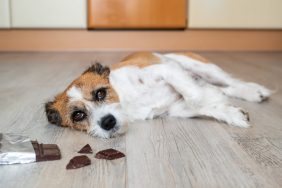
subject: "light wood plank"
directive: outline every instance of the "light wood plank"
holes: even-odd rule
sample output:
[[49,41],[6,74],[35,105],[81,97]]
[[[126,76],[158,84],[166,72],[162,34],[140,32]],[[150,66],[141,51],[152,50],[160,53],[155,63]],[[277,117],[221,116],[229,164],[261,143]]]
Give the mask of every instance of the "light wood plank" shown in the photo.
[[[0,132],[14,132],[24,134],[45,143],[57,143],[61,149],[63,158],[59,161],[45,162],[21,165],[0,165],[0,185],[6,187],[135,187],[250,187],[282,187],[282,137],[281,116],[282,94],[279,89],[282,72],[282,53],[224,53],[206,52],[200,53],[210,59],[235,76],[248,81],[258,82],[271,88],[278,89],[269,100],[261,104],[250,103],[237,100],[231,100],[235,104],[243,107],[250,112],[252,128],[248,129],[235,128],[212,120],[192,119],[177,119],[171,118],[137,122],[130,125],[129,130],[123,137],[107,140],[93,138],[81,132],[49,125],[46,120],[43,110],[43,104],[54,95],[60,91],[94,61],[98,60],[106,65],[118,61],[129,52],[117,53],[84,53],[0,53]],[[108,148],[115,148],[122,151],[126,154],[126,158],[113,161],[96,160],[93,155],[89,155],[93,165],[80,169],[68,171],[64,168],[68,162],[85,143],[90,144],[95,152]]]
[[[183,120],[169,119],[167,120],[156,120],[150,123],[144,122],[135,125],[133,130],[127,136],[127,159],[129,184],[130,187],[143,187],[143,185],[151,187],[279,187],[271,176],[265,174],[262,168],[251,159],[241,147],[237,145],[224,129],[224,125],[219,125],[215,122],[211,122],[207,120]],[[134,148],[138,144],[138,149]]]

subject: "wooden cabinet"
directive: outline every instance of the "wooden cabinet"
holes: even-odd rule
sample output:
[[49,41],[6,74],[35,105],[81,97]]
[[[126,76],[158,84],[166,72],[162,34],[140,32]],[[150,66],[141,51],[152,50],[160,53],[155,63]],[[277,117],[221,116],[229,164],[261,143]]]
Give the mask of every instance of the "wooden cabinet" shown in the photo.
[[9,28],[10,26],[10,13],[9,0],[0,0],[0,28]]
[[243,28],[254,29],[258,28],[269,29],[275,29],[282,28],[282,0],[189,0],[189,15],[188,28]]
[[144,29],[157,28],[186,28],[186,0],[88,0],[88,28],[116,28],[121,29],[132,28],[139,29],[146,28]]
[[12,27],[17,28],[86,28],[86,0],[11,0],[11,11],[12,9],[11,15]]

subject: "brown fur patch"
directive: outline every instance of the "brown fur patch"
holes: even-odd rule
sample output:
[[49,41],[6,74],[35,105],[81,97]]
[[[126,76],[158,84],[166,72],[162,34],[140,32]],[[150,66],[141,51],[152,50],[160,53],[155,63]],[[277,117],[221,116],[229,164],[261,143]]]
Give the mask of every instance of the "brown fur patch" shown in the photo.
[[209,63],[211,62],[207,59],[198,54],[190,52],[185,52],[181,53],[175,53],[177,54],[186,56],[196,60],[200,61],[204,63]]
[[143,68],[151,65],[160,63],[160,59],[152,54],[153,53],[145,52],[140,52],[138,53],[134,53],[126,57],[120,62],[111,66],[112,69],[117,69],[122,67],[129,66],[131,65],[136,66],[140,68]]
[[[102,87],[107,89],[107,96],[104,102],[107,103],[114,103],[120,101],[117,94],[110,84],[108,77],[109,73],[105,67],[103,68],[107,71],[99,71],[103,69],[99,69],[98,68],[98,73],[95,68],[96,64],[88,69],[79,77],[72,82],[64,91],[56,96],[54,101],[47,103],[49,108],[58,111],[61,118],[60,126],[66,126],[81,130],[87,130],[88,126],[88,122],[84,121],[83,122],[73,123],[71,119],[72,107],[81,107],[82,104],[75,104],[78,102],[70,102],[69,98],[67,94],[68,90],[74,86],[78,88],[82,91],[83,98],[88,101],[93,101],[92,91],[93,91]],[[48,121],[51,123],[53,121]]]
[[61,117],[62,121],[60,126],[69,126],[69,121],[65,118],[68,114],[67,107],[66,105],[68,102],[69,101],[67,96],[66,96],[65,92],[62,93],[56,96],[52,106],[52,108],[56,109],[59,113]]
[[90,72],[86,72],[86,73],[82,75],[77,79],[76,79],[70,87],[75,86],[78,88],[80,88],[83,94],[83,97],[87,100],[92,101],[92,91],[101,87],[103,87],[107,88],[107,94],[108,92],[107,101],[108,103],[112,103],[117,102],[119,101],[117,93],[114,90],[110,84],[108,78],[102,76],[97,74],[94,74]]

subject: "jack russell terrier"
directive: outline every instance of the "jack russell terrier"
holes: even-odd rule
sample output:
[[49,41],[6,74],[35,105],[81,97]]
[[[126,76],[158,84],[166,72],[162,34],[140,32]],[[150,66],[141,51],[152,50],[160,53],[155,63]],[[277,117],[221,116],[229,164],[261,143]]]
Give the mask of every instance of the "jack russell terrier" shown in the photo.
[[189,118],[207,116],[231,125],[245,128],[250,126],[248,113],[244,110],[229,103],[226,97],[233,97],[253,102],[260,102],[270,97],[271,91],[264,87],[255,83],[248,83],[235,79],[218,67],[199,55],[191,53],[172,53],[164,54],[143,52],[130,55],[117,64],[114,64],[109,68],[98,63],[91,66],[69,85],[66,90],[56,96],[54,100],[46,103],[45,107],[47,118],[50,123],[65,127],[70,127],[81,130],[87,131],[90,135],[105,138],[113,137],[121,134],[125,132],[128,123],[137,120],[146,120],[165,116]]

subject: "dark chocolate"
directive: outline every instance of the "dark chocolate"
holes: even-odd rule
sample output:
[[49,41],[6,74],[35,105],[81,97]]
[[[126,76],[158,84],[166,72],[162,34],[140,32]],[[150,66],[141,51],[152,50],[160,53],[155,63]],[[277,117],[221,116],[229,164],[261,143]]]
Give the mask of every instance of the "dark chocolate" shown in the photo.
[[69,162],[66,167],[66,169],[75,169],[83,167],[91,164],[91,160],[85,155],[80,155],[82,156],[76,156],[72,158]]
[[92,149],[89,144],[87,144],[79,151],[78,152],[78,153],[91,154],[93,153]]
[[61,155],[60,150],[56,144],[40,144],[36,141],[32,141],[31,143],[32,143],[36,156],[36,160],[37,162],[42,161],[58,160],[61,159]]
[[107,149],[105,150],[99,151],[95,156],[95,158],[100,159],[112,160],[124,157],[126,156],[121,152],[114,149]]

